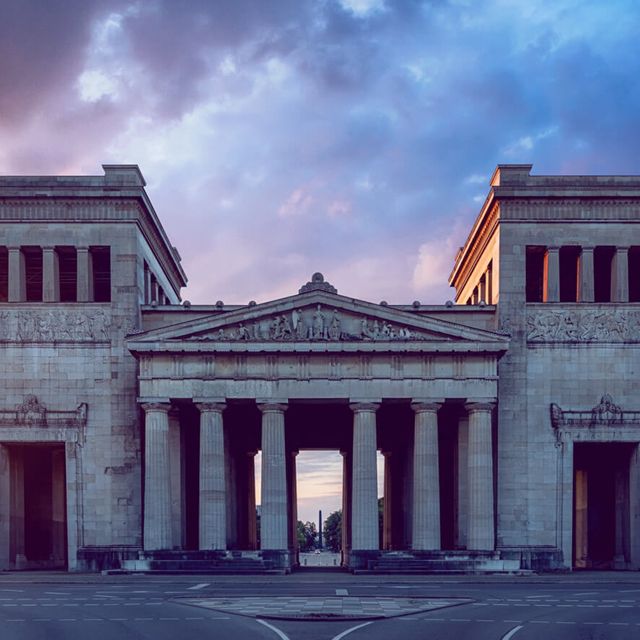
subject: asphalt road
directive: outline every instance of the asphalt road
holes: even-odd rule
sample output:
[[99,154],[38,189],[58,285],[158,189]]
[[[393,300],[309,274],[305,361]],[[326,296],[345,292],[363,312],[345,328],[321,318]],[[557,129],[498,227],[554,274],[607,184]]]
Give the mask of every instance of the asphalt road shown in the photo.
[[[342,573],[300,573],[290,576],[215,577],[110,576],[59,574],[0,574],[0,639],[5,640],[110,639],[199,640],[217,639],[318,640],[389,640],[398,639],[461,640],[640,640],[640,574],[586,574],[552,577],[507,577],[442,579],[436,576],[353,576]],[[371,621],[314,621],[259,619],[223,613],[181,603],[182,598],[261,596],[268,600],[271,596],[336,596],[336,590],[357,597],[470,597],[468,604],[390,619]]]

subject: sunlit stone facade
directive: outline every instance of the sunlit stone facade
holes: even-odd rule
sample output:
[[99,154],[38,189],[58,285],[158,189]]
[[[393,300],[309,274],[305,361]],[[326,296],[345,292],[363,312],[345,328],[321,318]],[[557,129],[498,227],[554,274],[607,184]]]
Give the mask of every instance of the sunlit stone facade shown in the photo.
[[[492,178],[489,194],[450,275],[456,303],[439,306],[374,303],[343,296],[319,273],[286,298],[259,304],[199,306],[179,303],[186,276],[144,190],[144,180],[136,166],[108,165],[102,177],[0,177],[0,373],[5,391],[0,409],[0,568],[137,569],[234,566],[288,569],[296,565],[296,455],[302,449],[335,449],[343,453],[343,562],[351,568],[442,568],[452,561],[472,570],[551,569],[581,567],[640,568],[640,400],[637,393],[640,335],[640,177],[531,176],[530,165],[500,165]],[[379,534],[376,452],[384,454],[384,518]],[[261,451],[261,508],[257,519],[254,458]]]

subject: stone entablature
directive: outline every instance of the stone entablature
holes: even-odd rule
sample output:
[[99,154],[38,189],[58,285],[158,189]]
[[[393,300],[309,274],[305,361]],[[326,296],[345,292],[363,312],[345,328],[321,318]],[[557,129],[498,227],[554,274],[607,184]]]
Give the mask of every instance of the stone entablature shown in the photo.
[[547,303],[529,303],[527,307],[526,321],[527,325],[527,342],[546,343],[552,342],[589,343],[605,343],[640,342],[640,307],[634,304],[604,303],[587,307],[581,306],[577,303],[554,304],[552,309]]

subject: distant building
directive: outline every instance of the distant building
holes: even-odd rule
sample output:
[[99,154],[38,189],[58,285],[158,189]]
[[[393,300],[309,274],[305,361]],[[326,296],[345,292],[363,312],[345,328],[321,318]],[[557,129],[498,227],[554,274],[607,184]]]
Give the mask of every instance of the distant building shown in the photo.
[[[0,182],[0,367],[4,392],[0,407],[0,568],[101,569],[123,565],[143,568],[170,550],[206,550],[224,562],[253,560],[271,568],[296,564],[296,452],[309,447],[341,450],[344,459],[343,558],[350,567],[386,566],[402,557],[408,562],[442,561],[443,551],[467,550],[471,568],[640,568],[640,399],[637,394],[640,359],[640,176],[531,176],[531,165],[500,165],[494,174],[489,194],[450,275],[457,303],[439,306],[375,304],[343,296],[318,273],[290,297],[260,304],[180,305],[180,291],[187,281],[177,252],[162,229],[135,165],[105,165],[102,177],[1,177]],[[385,454],[383,541],[379,549],[376,450]],[[254,455],[263,451],[259,554],[255,502]]]

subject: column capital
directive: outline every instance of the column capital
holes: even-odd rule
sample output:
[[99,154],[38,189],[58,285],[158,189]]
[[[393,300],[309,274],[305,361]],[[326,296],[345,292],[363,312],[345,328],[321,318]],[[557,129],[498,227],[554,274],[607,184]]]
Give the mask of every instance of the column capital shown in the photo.
[[411,406],[412,410],[416,413],[431,412],[436,413],[441,407],[444,402],[444,399],[412,399]]
[[630,247],[629,246],[621,245],[623,246],[617,245],[615,246],[616,252],[628,252]]
[[171,402],[163,402],[157,401],[155,402],[145,402],[140,405],[145,412],[163,412],[168,414],[172,407]]
[[223,412],[226,408],[226,402],[222,399],[194,399],[194,404],[201,413],[210,412]]
[[55,251],[55,246],[51,246],[47,245],[48,246],[42,246],[41,248],[43,252],[48,251],[46,252],[51,252]]
[[370,412],[375,413],[380,406],[380,402],[366,401],[354,401],[349,404],[350,409],[355,413],[366,412]]
[[595,248],[594,246],[581,246],[581,251],[582,253],[589,252],[593,252]]
[[283,413],[287,410],[288,406],[287,401],[257,401],[257,406],[262,414],[269,413]]
[[19,245],[8,245],[7,248],[8,251],[19,251],[21,250],[21,246]]
[[496,405],[495,399],[487,398],[469,398],[465,404],[465,408],[469,414],[477,412],[492,412]]
[[546,247],[547,252],[559,252],[560,248],[560,246],[551,245]]

